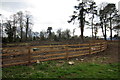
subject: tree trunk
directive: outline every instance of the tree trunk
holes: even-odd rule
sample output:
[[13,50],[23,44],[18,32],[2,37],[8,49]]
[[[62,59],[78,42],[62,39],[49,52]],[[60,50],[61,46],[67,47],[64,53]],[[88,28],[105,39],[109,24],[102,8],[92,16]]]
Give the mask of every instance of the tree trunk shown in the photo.
[[20,19],[20,37],[21,37],[20,41],[24,40],[23,39],[23,27],[22,20],[22,16]]
[[83,31],[84,33],[84,22],[83,13],[84,9],[82,8],[80,11],[80,17],[81,15],[80,22],[81,33],[81,37],[80,35],[81,38],[81,41],[84,42]]
[[82,26],[81,29],[81,41],[84,42],[84,39],[83,34],[84,30]]
[[92,20],[92,27],[91,25],[92,29],[92,39],[93,37],[93,23],[94,15],[93,13]]
[[110,16],[110,40],[112,40],[112,25],[111,18],[111,14]]
[[107,36],[106,32],[107,28],[106,30],[106,22],[105,25],[105,41]]
[[19,41],[22,41],[23,37],[22,33],[23,35],[23,29],[21,25],[21,31],[20,36],[21,34],[21,40]]
[[105,39],[105,35],[103,27],[103,22],[101,22],[101,27],[104,39]]
[[28,32],[29,24],[29,18],[27,18],[26,27],[26,41],[27,39]]
[[13,40],[15,43],[16,39],[16,27],[14,25],[13,32]]
[[97,35],[98,34],[95,34],[95,40]]
[[107,39],[106,40],[107,35],[106,30],[107,32],[106,20],[106,14],[105,17],[104,21],[105,33],[105,37],[104,37],[106,41]]
[[13,40],[15,43],[16,35],[16,25],[15,20],[14,18],[13,25]]

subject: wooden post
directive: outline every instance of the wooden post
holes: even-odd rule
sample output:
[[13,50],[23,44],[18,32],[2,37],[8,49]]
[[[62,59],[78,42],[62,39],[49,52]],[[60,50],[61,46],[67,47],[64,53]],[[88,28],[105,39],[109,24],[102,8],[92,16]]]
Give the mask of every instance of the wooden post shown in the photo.
[[30,47],[27,47],[28,51],[28,65],[32,64],[31,63],[31,56]]
[[103,50],[105,50],[105,42],[103,42]]
[[100,42],[100,51],[102,51],[102,42]]
[[89,43],[89,54],[91,54],[91,43]]
[[106,41],[104,44],[104,51],[106,48]]
[[105,49],[107,49],[107,44],[108,44],[106,40],[106,44]]
[[66,60],[69,60],[68,49],[67,47],[69,46],[67,45],[68,46],[64,48],[66,48]]

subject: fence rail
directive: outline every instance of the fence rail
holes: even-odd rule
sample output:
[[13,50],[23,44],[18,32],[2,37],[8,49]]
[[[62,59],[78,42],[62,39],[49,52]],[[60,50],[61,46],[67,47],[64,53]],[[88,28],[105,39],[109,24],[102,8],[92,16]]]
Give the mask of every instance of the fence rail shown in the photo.
[[67,60],[72,57],[75,57],[83,55],[92,54],[103,51],[107,48],[107,42],[105,41],[96,41],[98,42],[93,42],[86,44],[80,44],[64,45],[55,45],[41,46],[37,46],[21,47],[14,47],[6,48],[2,48],[2,55],[1,53],[2,59],[1,58],[2,62],[2,66],[1,64],[2,67],[16,65],[25,64],[29,64],[39,61],[45,61],[59,59],[67,59]]

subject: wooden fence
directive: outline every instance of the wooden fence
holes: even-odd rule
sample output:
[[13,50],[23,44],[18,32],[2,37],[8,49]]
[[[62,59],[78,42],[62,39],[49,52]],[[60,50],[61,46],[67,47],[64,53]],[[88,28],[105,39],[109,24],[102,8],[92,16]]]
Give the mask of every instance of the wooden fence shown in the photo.
[[39,61],[45,61],[59,59],[67,59],[67,60],[72,57],[75,57],[83,55],[92,54],[103,51],[104,50],[107,48],[107,42],[105,41],[99,41],[97,42],[93,42],[86,44],[76,44],[68,45],[70,44],[66,45],[56,45],[40,46],[36,46],[20,47],[15,47],[3,48],[2,51],[2,55],[1,53],[2,59],[1,58],[2,62],[2,66],[1,64],[2,67],[16,65],[25,64],[29,64]]

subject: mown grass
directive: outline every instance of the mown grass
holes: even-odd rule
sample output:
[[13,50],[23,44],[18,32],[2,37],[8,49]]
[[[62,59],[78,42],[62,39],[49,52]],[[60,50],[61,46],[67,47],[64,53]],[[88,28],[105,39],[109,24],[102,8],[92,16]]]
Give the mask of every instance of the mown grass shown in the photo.
[[30,66],[14,66],[6,68],[3,68],[2,71],[3,71],[2,73],[2,77],[5,78],[104,78],[102,79],[107,78],[112,78],[116,80],[116,79],[120,78],[119,76],[120,72],[119,68],[120,64],[120,63],[108,64],[102,64],[92,63],[92,62],[90,63],[77,61],[73,61],[75,62],[74,65],[69,65],[67,61],[62,61],[62,63],[57,61],[45,61],[47,62],[42,62],[38,64],[34,64]]

